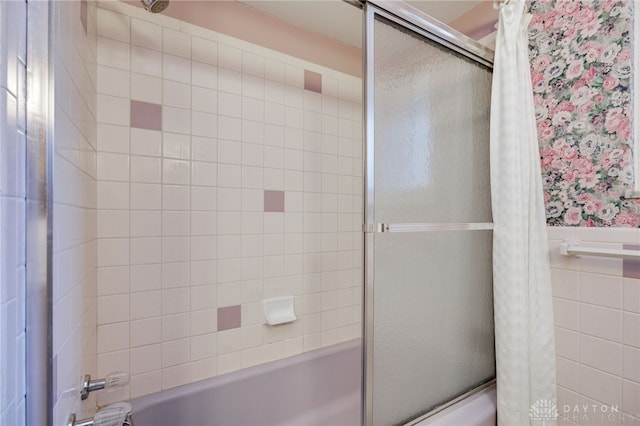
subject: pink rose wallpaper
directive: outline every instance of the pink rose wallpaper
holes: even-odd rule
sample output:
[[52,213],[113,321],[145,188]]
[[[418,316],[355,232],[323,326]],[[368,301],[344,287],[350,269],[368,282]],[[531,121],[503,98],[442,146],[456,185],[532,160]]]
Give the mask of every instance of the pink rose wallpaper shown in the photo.
[[617,226],[638,227],[640,223],[640,201],[623,199],[624,191],[633,184],[632,135],[632,92],[631,88],[633,8],[633,1],[603,0],[531,0],[529,8],[532,18],[529,28],[529,51],[548,225],[556,226]]

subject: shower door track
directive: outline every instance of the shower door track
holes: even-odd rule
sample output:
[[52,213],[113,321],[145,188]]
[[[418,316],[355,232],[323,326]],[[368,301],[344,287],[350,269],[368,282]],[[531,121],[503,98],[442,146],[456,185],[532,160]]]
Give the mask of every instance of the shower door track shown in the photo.
[[423,421],[443,411],[459,402],[464,400],[472,396],[492,387],[496,385],[496,379],[494,378],[466,392],[452,400],[437,407],[422,415],[415,419],[404,424],[403,426],[414,426],[418,425]]

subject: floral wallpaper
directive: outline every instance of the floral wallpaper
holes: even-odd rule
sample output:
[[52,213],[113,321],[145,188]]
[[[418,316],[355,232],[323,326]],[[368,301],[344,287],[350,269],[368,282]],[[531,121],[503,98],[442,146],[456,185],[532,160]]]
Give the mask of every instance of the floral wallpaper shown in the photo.
[[622,197],[633,181],[632,138],[632,100],[631,85],[633,2],[614,0],[532,0],[529,7],[532,18],[529,28],[529,50],[548,225],[562,226],[619,226],[638,227],[640,223],[640,203]]

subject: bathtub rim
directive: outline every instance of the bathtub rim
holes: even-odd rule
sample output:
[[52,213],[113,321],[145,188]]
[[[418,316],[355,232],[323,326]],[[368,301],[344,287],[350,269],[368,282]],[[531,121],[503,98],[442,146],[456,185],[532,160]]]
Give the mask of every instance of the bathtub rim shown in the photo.
[[297,365],[340,352],[362,348],[362,338],[357,338],[351,340],[284,358],[226,373],[206,379],[197,381],[172,388],[130,399],[134,412],[142,411],[157,405],[176,398],[184,398],[190,395],[204,391],[214,387],[218,387],[244,379],[258,375],[282,369],[293,365]]

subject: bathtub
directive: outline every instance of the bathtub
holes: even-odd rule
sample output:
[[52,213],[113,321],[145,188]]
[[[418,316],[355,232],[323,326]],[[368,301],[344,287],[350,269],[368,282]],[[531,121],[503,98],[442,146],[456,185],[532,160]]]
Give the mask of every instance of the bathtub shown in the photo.
[[361,340],[357,339],[325,348],[190,384],[132,400],[134,426],[215,426],[230,425],[262,426],[270,425],[297,426],[360,425],[361,387]]
[[[361,405],[361,341],[360,339],[261,365],[131,400],[135,426],[359,426]],[[494,426],[496,417],[495,386],[483,390],[455,403],[425,420],[414,424],[422,426]]]

